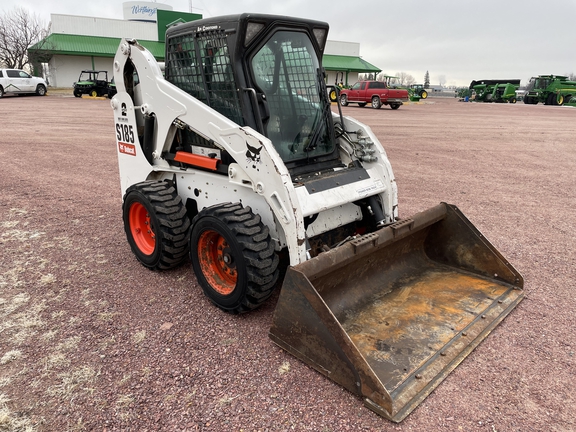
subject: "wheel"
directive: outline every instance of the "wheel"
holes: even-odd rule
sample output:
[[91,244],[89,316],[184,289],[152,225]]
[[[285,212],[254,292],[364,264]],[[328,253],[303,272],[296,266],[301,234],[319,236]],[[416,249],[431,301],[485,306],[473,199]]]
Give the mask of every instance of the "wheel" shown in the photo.
[[362,103],[358,103],[359,107],[364,107],[368,104],[364,102]]
[[90,93],[91,98],[92,97],[96,97],[98,96],[98,92],[96,90],[92,90]]
[[381,106],[381,101],[379,97],[377,96],[373,96],[371,100],[371,104],[372,108],[376,109],[380,109],[382,105]]
[[2,86],[0,86],[0,97],[1,99],[4,95],[4,90]]
[[225,311],[233,313],[243,313],[254,309],[259,306],[271,295],[279,276],[279,258],[275,251],[274,244],[269,234],[268,228],[261,222],[260,216],[254,214],[249,207],[244,207],[239,203],[232,204],[228,203],[209,207],[201,211],[193,220],[190,238],[190,255],[194,271],[204,292],[213,303]]
[[168,269],[179,265],[186,257],[188,250],[188,235],[190,222],[186,214],[186,210],[171,181],[145,181],[132,186],[126,191],[123,204],[123,214],[124,228],[131,248],[137,259],[145,266],[151,269]]
[[555,95],[551,93],[547,96],[545,103],[545,105],[555,105],[556,99]]
[[509,101],[509,103],[515,104],[517,101],[515,97],[512,97]]
[[74,90],[73,92],[74,96],[80,98],[82,95],[80,91]]
[[329,93],[329,98],[331,102],[336,102],[337,100],[337,94],[336,90],[332,89]]
[[400,104],[391,104],[390,106],[392,110],[397,110],[400,106]]
[[560,94],[559,93],[556,99],[555,104],[556,105],[560,105],[560,106],[564,104],[564,96]]
[[340,98],[340,104],[343,106],[348,106],[349,102],[348,103],[348,99],[346,95],[341,95]]
[[39,84],[36,89],[36,95],[41,96],[42,96],[46,95],[47,91],[45,86],[41,84]]
[[428,95],[427,91],[423,90],[420,95],[422,99],[426,99]]

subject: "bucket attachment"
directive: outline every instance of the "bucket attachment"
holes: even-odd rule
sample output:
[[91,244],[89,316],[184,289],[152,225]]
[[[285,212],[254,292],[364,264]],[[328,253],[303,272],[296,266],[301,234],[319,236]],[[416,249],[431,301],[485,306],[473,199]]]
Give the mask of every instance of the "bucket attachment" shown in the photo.
[[287,270],[269,336],[278,345],[350,391],[363,397],[366,406],[389,420],[400,422],[486,337],[523,298],[523,278],[454,205],[442,204],[375,232],[363,236]]

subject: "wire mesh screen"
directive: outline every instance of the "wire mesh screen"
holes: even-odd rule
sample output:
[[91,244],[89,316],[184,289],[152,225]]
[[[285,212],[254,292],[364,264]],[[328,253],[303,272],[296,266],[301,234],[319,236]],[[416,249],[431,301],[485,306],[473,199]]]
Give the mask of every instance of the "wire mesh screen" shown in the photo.
[[227,40],[224,31],[211,31],[198,34],[191,34],[173,37],[168,42],[168,48],[166,70],[166,79],[172,83],[222,114],[239,125],[244,125],[244,123],[227,44]]
[[272,141],[282,159],[286,161],[306,158],[331,152],[333,148],[326,126],[326,107],[321,98],[321,90],[319,72],[320,66],[312,45],[305,34],[294,32],[278,32],[256,53],[251,62],[254,78],[259,91],[264,92],[270,114],[266,127],[266,134]]

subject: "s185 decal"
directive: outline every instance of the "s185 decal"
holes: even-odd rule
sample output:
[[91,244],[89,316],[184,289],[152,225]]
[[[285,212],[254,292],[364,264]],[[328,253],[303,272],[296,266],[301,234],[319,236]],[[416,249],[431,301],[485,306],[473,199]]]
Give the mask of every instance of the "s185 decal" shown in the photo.
[[135,141],[134,139],[133,126],[131,125],[122,125],[117,123],[116,125],[116,129],[117,137],[118,141],[122,141],[128,143],[132,143],[132,145]]

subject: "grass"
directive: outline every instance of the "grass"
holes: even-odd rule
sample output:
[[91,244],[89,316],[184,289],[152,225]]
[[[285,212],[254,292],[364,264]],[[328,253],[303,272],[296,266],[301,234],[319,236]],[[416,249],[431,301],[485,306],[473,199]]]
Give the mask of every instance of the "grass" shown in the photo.
[[284,361],[279,368],[278,371],[280,375],[283,375],[291,371],[291,366],[289,362],[288,361]]
[[10,409],[9,406],[10,399],[4,394],[0,394],[0,430],[3,431],[32,432],[36,431],[29,418],[19,415],[14,415]]
[[145,340],[146,336],[146,331],[144,330],[142,330],[135,333],[132,338],[134,344],[138,344]]
[[11,350],[7,352],[0,358],[0,365],[4,365],[15,360],[19,359],[22,355],[21,351],[17,350]]
[[59,382],[58,384],[48,387],[46,391],[48,395],[57,397],[63,400],[71,403],[77,393],[82,393],[84,392],[91,393],[93,389],[89,385],[98,377],[98,372],[89,366],[82,366],[78,368],[58,374]]

